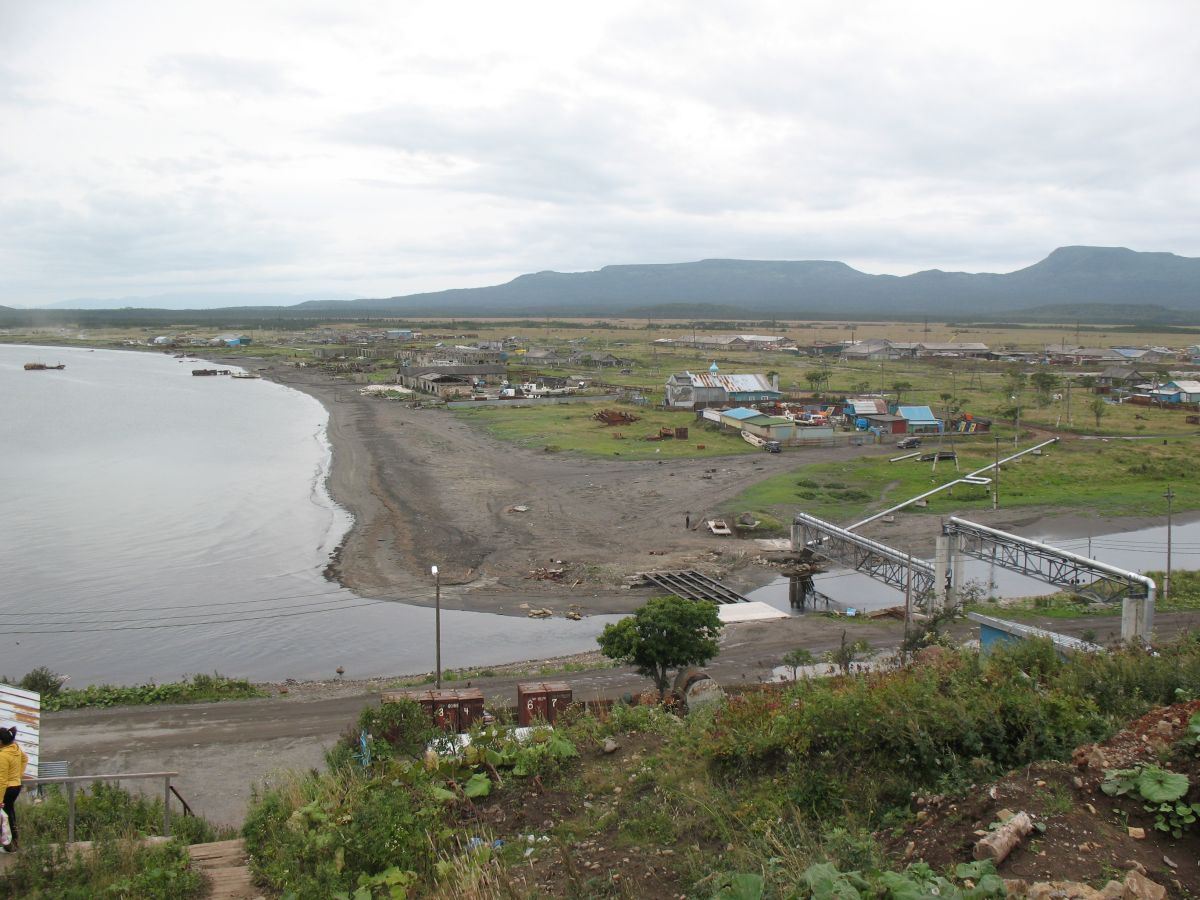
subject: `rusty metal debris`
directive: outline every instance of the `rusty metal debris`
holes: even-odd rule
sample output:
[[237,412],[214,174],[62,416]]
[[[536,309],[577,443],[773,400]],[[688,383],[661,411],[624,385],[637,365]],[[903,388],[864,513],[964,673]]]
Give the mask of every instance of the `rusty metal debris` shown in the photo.
[[543,580],[562,581],[565,575],[565,568],[553,568],[539,567],[531,570],[526,576],[526,580]]
[[611,426],[629,424],[639,421],[641,417],[633,413],[620,410],[610,409],[603,409],[595,412],[592,418],[603,423],[604,425]]

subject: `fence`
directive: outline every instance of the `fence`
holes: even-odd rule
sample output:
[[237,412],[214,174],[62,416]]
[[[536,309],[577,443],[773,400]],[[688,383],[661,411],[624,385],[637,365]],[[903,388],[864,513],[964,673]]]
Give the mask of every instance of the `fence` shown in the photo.
[[163,779],[163,836],[170,836],[170,800],[172,792],[178,797],[186,812],[191,812],[186,804],[171,785],[171,778],[180,774],[173,771],[169,772],[129,773],[108,775],[67,776],[25,779],[25,783],[40,786],[60,784],[66,786],[68,806],[68,843],[75,842],[75,802],[76,786],[82,783],[88,784],[100,781],[118,781],[134,779]]

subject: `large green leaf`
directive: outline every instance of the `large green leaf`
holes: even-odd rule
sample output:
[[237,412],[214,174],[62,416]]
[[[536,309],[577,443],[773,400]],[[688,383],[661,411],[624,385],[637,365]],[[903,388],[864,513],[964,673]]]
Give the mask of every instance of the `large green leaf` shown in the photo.
[[464,794],[469,798],[476,798],[488,796],[492,788],[492,782],[486,773],[477,773],[468,780],[464,786]]
[[765,888],[765,883],[762,876],[754,873],[729,873],[721,876],[715,883],[716,890],[712,896],[712,900],[762,900]]
[[1138,777],[1137,784],[1139,792],[1143,798],[1152,803],[1172,802],[1181,798],[1186,794],[1190,786],[1189,780],[1186,775],[1168,771],[1156,766],[1146,766]]

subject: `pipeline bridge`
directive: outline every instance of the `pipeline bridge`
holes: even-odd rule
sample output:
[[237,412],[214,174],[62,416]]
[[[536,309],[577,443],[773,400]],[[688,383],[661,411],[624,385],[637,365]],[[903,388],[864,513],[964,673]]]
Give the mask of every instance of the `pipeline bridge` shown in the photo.
[[[849,569],[859,571],[924,602],[932,610],[959,606],[959,592],[964,585],[961,563],[969,556],[1080,594],[1109,601],[1122,598],[1122,640],[1149,639],[1152,633],[1157,584],[1146,576],[1043,543],[953,516],[944,520],[932,563],[856,533],[856,528],[957,483],[986,483],[985,468],[850,526],[839,526],[801,512],[795,516],[792,528],[792,548],[811,551]],[[992,464],[989,469],[1055,442],[1049,441]]]

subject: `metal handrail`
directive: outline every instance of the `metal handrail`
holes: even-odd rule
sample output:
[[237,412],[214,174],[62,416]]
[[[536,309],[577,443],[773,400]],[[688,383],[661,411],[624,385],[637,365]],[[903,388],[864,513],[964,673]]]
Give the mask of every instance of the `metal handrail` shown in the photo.
[[127,773],[100,775],[58,776],[41,778],[37,777],[24,778],[23,783],[37,786],[59,784],[66,785],[68,802],[68,843],[75,843],[75,800],[76,786],[81,783],[93,783],[99,781],[119,781],[131,779],[160,778],[164,781],[163,804],[163,835],[170,837],[170,798],[172,791],[171,778],[180,775],[177,771]]

